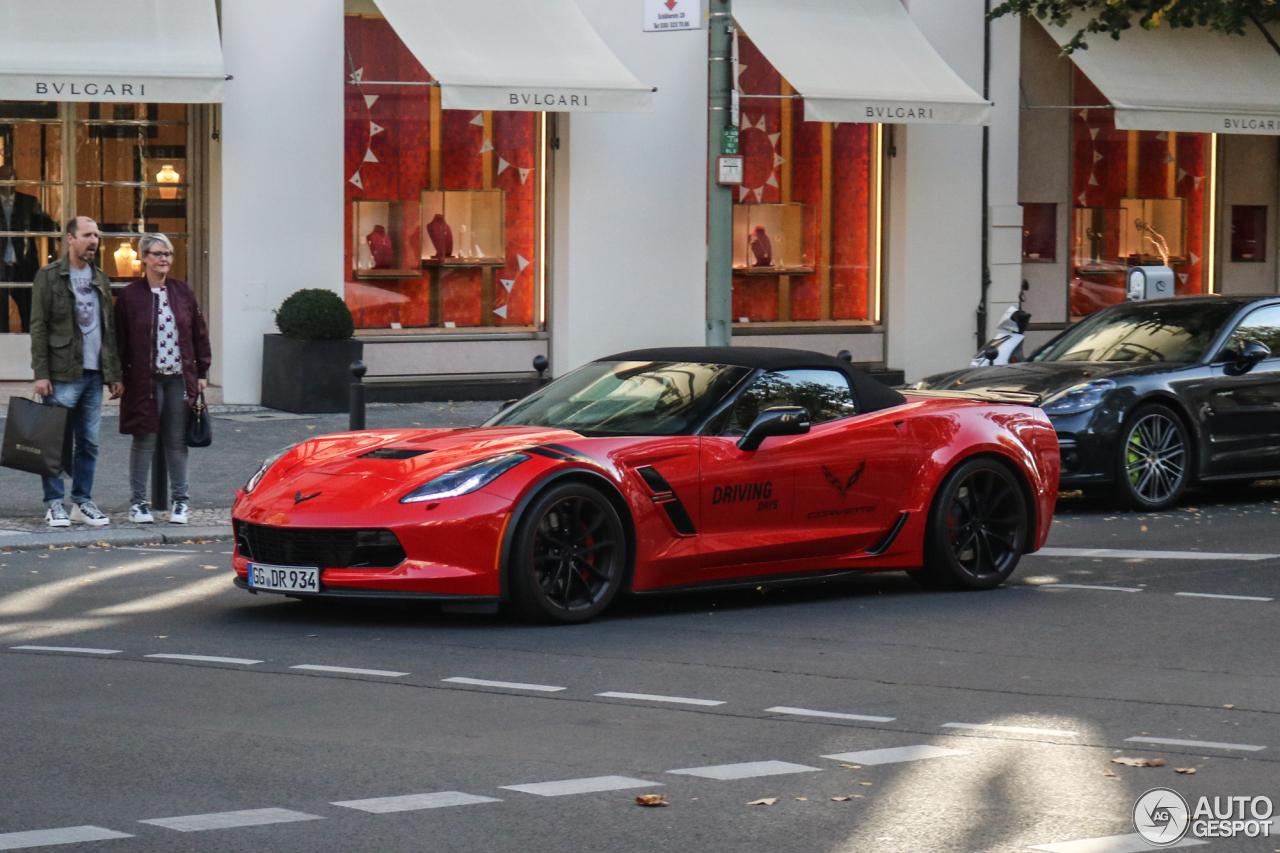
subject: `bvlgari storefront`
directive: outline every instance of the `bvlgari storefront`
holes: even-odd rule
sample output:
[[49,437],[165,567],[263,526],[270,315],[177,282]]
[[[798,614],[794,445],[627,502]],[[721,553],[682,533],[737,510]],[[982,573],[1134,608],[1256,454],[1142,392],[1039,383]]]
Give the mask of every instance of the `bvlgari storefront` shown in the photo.
[[1276,232],[1280,154],[1280,57],[1260,32],[1250,24],[1242,38],[1200,29],[1131,29],[1118,42],[1096,35],[1087,49],[1065,59],[1059,52],[1075,28],[1049,28],[1023,21],[1020,198],[1024,212],[1023,271],[1028,284],[1027,304],[1041,335],[1124,299],[1126,269],[1135,265],[1167,265],[1174,270],[1176,294],[1277,293]]
[[174,243],[173,276],[189,281],[203,301],[207,296],[207,228],[205,139],[211,119],[209,104],[221,100],[224,80],[214,5],[185,0],[111,12],[68,2],[25,3],[7,0],[0,4],[0,54],[6,58],[0,78],[0,379],[30,379],[29,336],[33,276],[38,269],[61,256],[64,226],[76,215],[93,217],[102,233],[98,262],[117,287],[141,274],[136,239],[143,232],[164,232]]

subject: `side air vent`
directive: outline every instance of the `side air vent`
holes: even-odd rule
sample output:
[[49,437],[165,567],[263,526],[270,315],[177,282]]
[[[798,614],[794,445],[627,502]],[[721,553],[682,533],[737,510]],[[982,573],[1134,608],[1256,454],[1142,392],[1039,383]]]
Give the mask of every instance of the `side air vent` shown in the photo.
[[680,534],[687,536],[697,535],[697,530],[682,504],[677,498],[660,504],[666,512],[673,525]]
[[656,494],[673,493],[673,489],[663,476],[651,466],[645,466],[637,469],[637,472],[652,491]]
[[433,451],[427,449],[382,447],[361,455],[357,458],[376,459],[403,460],[411,459]]
[[667,480],[651,466],[644,466],[635,470],[653,493],[652,500],[663,508],[676,531],[681,535],[688,536],[696,535],[697,531],[687,511]]

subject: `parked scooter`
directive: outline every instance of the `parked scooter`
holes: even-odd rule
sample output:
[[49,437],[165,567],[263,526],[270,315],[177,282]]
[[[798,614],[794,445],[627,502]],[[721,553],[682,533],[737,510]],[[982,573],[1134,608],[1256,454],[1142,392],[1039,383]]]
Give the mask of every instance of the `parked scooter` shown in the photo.
[[1019,305],[1008,308],[997,327],[997,334],[971,359],[971,367],[981,367],[994,365],[1019,363],[1024,361],[1023,347],[1026,328],[1032,316],[1020,307],[1028,285],[1024,282]]

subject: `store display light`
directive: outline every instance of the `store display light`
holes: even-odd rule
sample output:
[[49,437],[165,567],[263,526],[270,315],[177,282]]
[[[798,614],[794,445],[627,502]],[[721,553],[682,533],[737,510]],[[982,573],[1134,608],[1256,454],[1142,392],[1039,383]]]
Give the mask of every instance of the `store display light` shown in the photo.
[[[171,164],[164,164],[155,176],[157,183],[168,184],[176,184],[180,182],[181,177]],[[177,189],[175,185],[174,187],[160,187],[159,192],[161,199],[177,199]]]

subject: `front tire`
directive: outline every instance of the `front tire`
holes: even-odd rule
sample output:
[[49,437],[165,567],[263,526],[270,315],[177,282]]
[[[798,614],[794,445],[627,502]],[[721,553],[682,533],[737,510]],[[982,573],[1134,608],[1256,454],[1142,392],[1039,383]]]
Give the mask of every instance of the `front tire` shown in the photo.
[[627,545],[625,528],[614,506],[597,488],[573,481],[547,489],[529,505],[517,531],[510,566],[513,597],[518,609],[528,618],[548,623],[574,624],[588,621],[600,614],[617,595],[626,573]]
[[1004,462],[980,457],[964,463],[951,473],[937,492],[931,510],[925,535],[923,568],[908,574],[927,586],[966,590],[988,590],[1000,585],[1012,574],[1025,550],[1029,525],[1030,510],[1016,474]]
[[1187,430],[1174,412],[1163,405],[1147,405],[1136,410],[1121,431],[1117,463],[1117,498],[1126,507],[1140,511],[1157,511],[1173,506],[1182,496],[1188,486],[1190,463],[1190,442]]

